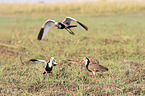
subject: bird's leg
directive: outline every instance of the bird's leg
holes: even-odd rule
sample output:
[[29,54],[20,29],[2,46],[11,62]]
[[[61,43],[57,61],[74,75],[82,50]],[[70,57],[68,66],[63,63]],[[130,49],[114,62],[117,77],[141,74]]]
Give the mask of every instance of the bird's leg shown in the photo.
[[95,80],[96,78],[97,80],[96,75],[93,75],[95,76]]
[[53,73],[52,72],[49,73],[52,77]]
[[97,79],[95,73],[95,71],[92,71],[95,78],[96,79]]
[[69,28],[68,28],[71,33],[69,34],[75,35],[75,33]]
[[44,78],[42,78],[46,81],[47,76],[47,72],[45,70],[43,73]]
[[74,35],[76,34],[69,29],[70,28],[65,28],[70,34]]

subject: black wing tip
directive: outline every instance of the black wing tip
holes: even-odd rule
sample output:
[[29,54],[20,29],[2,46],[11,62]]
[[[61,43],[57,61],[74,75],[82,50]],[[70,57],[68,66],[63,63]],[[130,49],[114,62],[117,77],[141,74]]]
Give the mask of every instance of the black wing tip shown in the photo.
[[88,27],[86,27],[86,31],[88,31]]
[[44,74],[46,74],[45,70],[43,73]]
[[42,37],[44,32],[44,28],[41,28],[37,38],[38,40],[42,40]]
[[43,39],[39,38],[37,38],[38,41],[39,39],[39,41]]
[[105,67],[106,71],[110,70],[107,68],[106,68]]
[[29,62],[31,61],[34,62],[39,60],[36,59],[30,59]]
[[88,27],[87,29],[84,30],[88,31]]
[[82,22],[77,21],[77,23],[81,25],[86,31],[88,31],[88,27],[81,23]]
[[110,70],[106,67],[102,66],[103,71],[107,71]]

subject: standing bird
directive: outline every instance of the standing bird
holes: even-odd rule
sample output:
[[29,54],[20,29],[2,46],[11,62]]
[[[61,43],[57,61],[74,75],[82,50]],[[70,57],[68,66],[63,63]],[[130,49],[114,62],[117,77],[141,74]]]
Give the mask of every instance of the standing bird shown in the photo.
[[47,73],[51,73],[52,71],[53,66],[54,66],[59,63],[53,62],[54,58],[52,56],[48,62],[47,62],[44,60],[34,59],[30,59],[29,62],[32,61],[33,62],[40,63],[44,63],[45,67],[44,72],[43,74]]
[[95,75],[95,80],[96,78],[95,72],[102,71],[100,72],[108,71],[108,68],[104,67],[100,65],[99,66],[99,62],[90,62],[90,60],[86,57],[84,57],[83,60],[85,61],[85,65],[88,71],[93,73],[94,77]]
[[70,17],[67,17],[63,20],[65,21],[59,22],[54,20],[48,19],[42,26],[38,35],[37,39],[40,40],[44,38],[50,29],[52,25],[54,25],[59,29],[66,29],[70,34],[75,35],[75,33],[69,28],[77,27],[77,25],[70,25],[71,23],[76,22],[80,27],[86,31],[88,30],[88,27],[83,24],[75,19]]

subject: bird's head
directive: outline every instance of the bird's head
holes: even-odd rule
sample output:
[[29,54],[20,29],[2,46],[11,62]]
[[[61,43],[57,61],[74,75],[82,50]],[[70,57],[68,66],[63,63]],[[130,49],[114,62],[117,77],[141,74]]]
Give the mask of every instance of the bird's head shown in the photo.
[[59,23],[60,22],[55,22],[55,25],[58,25]]
[[50,61],[54,61],[54,57],[52,57],[51,56]]
[[84,56],[83,61],[85,61],[85,65],[89,64],[90,61],[89,60],[86,56],[85,58]]
[[87,59],[89,58],[85,57],[82,59],[86,62],[89,60]]
[[61,28],[61,22],[55,22],[55,26],[58,28]]

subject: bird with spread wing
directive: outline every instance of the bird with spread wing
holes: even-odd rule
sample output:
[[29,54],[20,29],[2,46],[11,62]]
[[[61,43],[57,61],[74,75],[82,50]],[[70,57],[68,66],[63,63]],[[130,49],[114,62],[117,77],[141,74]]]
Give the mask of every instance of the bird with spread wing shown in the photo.
[[86,31],[88,30],[88,27],[83,24],[75,19],[71,17],[67,17],[63,20],[65,21],[59,22],[54,20],[48,19],[42,26],[39,33],[37,38],[38,40],[42,40],[46,35],[52,26],[54,25],[59,29],[63,29],[67,30],[70,34],[75,35],[75,33],[70,29],[78,26],[76,25],[71,25],[71,23],[76,22],[80,27]]
[[54,58],[52,56],[48,62],[47,62],[44,60],[34,59],[30,59],[29,62],[31,61],[37,63],[43,63],[45,66],[44,73],[43,74],[47,73],[51,73],[53,68],[53,66],[54,66],[59,63],[53,62]]

